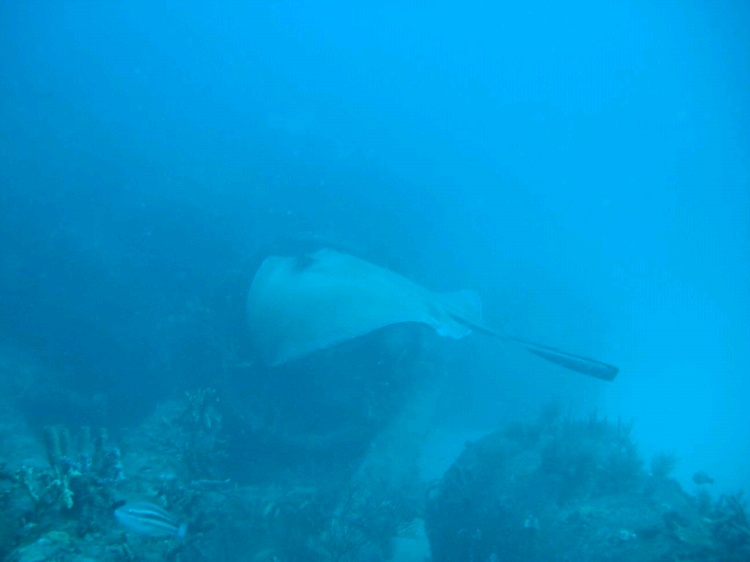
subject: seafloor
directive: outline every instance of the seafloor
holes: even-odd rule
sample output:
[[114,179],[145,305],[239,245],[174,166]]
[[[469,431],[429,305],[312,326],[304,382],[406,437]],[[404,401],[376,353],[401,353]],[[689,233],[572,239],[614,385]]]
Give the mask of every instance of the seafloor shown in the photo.
[[[247,397],[239,399],[204,387],[158,404],[146,419],[132,428],[37,424],[18,406],[44,374],[44,367],[6,351],[0,364],[0,378],[6,390],[0,412],[0,559],[14,562],[69,561],[301,561],[374,562],[388,560],[450,562],[549,561],[729,562],[750,560],[750,529],[742,495],[711,497],[708,484],[699,495],[689,494],[670,476],[676,459],[664,454],[644,463],[626,426],[590,416],[581,419],[563,416],[550,407],[533,423],[512,425],[470,444],[439,482],[421,482],[418,469],[421,417],[411,405],[425,386],[399,384],[375,376],[372,386],[360,380],[349,389],[324,382],[299,390],[306,398],[305,412],[282,399],[274,385],[250,384]],[[127,531],[112,517],[115,506],[125,501],[150,501],[163,507],[188,524],[186,538],[141,536]],[[312,412],[337,410],[339,415],[317,418]]]

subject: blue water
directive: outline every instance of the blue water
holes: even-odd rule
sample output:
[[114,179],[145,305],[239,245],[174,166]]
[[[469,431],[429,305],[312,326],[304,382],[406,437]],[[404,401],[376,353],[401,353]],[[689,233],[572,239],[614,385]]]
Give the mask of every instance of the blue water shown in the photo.
[[[452,461],[455,445],[506,422],[527,418],[552,399],[584,414],[591,411],[634,422],[634,436],[645,454],[666,450],[679,456],[678,475],[689,489],[694,471],[709,472],[720,492],[750,487],[750,97],[750,9],[746,2],[571,2],[376,4],[279,1],[223,6],[186,2],[167,6],[111,2],[3,3],[0,14],[0,328],[3,339],[33,351],[62,374],[65,400],[39,389],[21,408],[36,423],[129,425],[136,423],[161,400],[210,382],[217,351],[209,342],[241,337],[246,288],[263,255],[308,244],[333,245],[389,267],[434,290],[475,289],[482,295],[486,320],[515,334],[617,364],[622,374],[609,384],[568,373],[480,337],[463,340],[462,366],[448,375],[457,398],[443,417],[427,472],[439,474]],[[209,326],[196,310],[212,310]]]

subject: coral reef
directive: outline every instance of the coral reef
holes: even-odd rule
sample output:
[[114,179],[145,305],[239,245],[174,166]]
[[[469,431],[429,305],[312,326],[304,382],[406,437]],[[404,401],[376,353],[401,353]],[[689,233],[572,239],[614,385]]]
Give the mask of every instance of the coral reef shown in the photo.
[[[209,517],[221,522],[220,514],[224,509],[229,481],[210,478],[222,463],[223,438],[221,416],[215,391],[204,389],[186,394],[184,400],[167,403],[126,441],[124,450],[111,445],[105,428],[94,431],[85,426],[72,433],[68,427],[59,425],[42,428],[41,435],[47,462],[11,467],[6,464],[0,465],[0,528],[0,558],[15,561],[38,560],[110,560],[114,561],[185,560],[202,560],[212,557],[204,551],[211,542],[200,540],[210,527]],[[190,521],[190,535],[187,540],[160,540],[128,534],[114,522],[113,511],[122,498],[150,498]]]
[[750,559],[750,521],[747,515],[747,503],[743,496],[742,492],[732,495],[722,495],[713,507],[704,521],[709,527],[712,535],[715,540],[737,554],[739,561],[739,556],[744,556],[745,560]]
[[676,461],[669,455],[657,457],[647,473],[626,424],[612,424],[593,415],[581,421],[545,415],[538,423],[518,425],[491,435],[469,446],[428,496],[426,521],[434,562],[462,560],[606,560],[614,562],[680,560],[724,562],[747,560],[750,543],[741,497],[724,497],[715,504],[687,495],[676,481],[667,478]]
[[18,543],[38,542],[47,533],[63,529],[71,536],[84,537],[99,531],[114,500],[115,485],[123,479],[123,468],[119,448],[109,446],[106,432],[101,429],[93,440],[90,429],[86,427],[80,429],[73,440],[68,428],[60,426],[44,427],[44,441],[48,465],[24,464],[11,469],[7,463],[0,465],[0,502],[4,516],[2,521],[3,533],[0,548],[6,551]]
[[675,455],[668,453],[659,453],[652,458],[651,463],[651,474],[655,479],[662,480],[669,478],[674,471],[678,460]]
[[[64,424],[32,427],[11,407],[0,409],[0,561],[21,562],[52,560],[59,562],[131,562],[212,560],[270,562],[382,562],[389,560],[423,562],[429,537],[433,561],[562,560],[737,562],[750,559],[750,531],[745,498],[739,493],[712,499],[704,485],[695,496],[687,495],[671,476],[677,460],[669,454],[656,455],[645,468],[627,423],[611,423],[595,415],[580,420],[562,417],[558,408],[548,407],[535,423],[517,424],[470,444],[439,482],[426,488],[417,471],[420,445],[433,419],[434,364],[394,353],[390,363],[373,351],[369,368],[358,370],[367,341],[351,343],[352,363],[326,362],[324,357],[306,364],[313,372],[291,370],[274,379],[263,372],[242,373],[247,387],[233,393],[200,386],[156,406],[150,416],[134,427],[105,430]],[[112,511],[124,501],[155,503],[188,525],[185,538],[142,536],[117,524]]]
[[215,389],[206,388],[185,394],[185,400],[172,412],[161,417],[161,424],[149,436],[159,444],[162,453],[176,460],[182,477],[186,480],[218,478],[222,471],[222,464],[226,459],[227,438],[222,426],[223,416],[219,407],[219,398]]

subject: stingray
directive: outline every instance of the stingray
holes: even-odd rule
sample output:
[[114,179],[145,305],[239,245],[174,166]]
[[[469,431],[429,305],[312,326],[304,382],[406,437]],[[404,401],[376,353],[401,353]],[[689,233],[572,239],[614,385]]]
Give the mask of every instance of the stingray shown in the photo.
[[293,257],[270,256],[263,261],[252,282],[247,299],[247,319],[252,344],[263,362],[270,366],[278,366],[393,324],[406,323],[420,323],[431,327],[441,336],[461,339],[474,331],[520,345],[533,354],[565,368],[610,381],[618,374],[618,367],[500,332],[482,323],[481,300],[472,290],[444,293],[433,292],[394,272],[353,256],[328,249],[321,250]]

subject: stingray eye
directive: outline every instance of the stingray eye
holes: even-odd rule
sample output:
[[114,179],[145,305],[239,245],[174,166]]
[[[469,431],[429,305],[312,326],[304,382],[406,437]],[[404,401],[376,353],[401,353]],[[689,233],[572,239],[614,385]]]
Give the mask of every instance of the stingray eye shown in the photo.
[[310,254],[301,254],[294,259],[294,271],[300,272],[305,270],[312,266],[315,260]]

